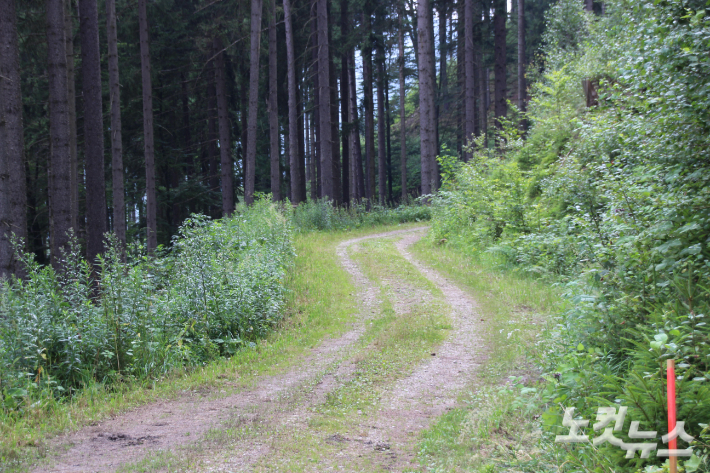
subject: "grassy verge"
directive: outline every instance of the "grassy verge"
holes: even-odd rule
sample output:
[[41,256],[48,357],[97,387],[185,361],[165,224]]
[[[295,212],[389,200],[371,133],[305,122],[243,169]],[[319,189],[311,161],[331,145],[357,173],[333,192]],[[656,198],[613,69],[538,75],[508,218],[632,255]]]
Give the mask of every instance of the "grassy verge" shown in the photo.
[[276,330],[252,348],[239,351],[230,359],[218,359],[202,367],[172,372],[156,382],[126,383],[108,389],[100,384],[87,386],[86,390],[69,402],[54,403],[49,410],[45,405],[35,410],[29,409],[23,417],[2,420],[0,424],[0,471],[23,471],[28,465],[50,454],[47,439],[61,432],[70,431],[95,423],[146,403],[174,399],[196,389],[212,388],[229,391],[248,388],[259,375],[284,372],[298,360],[298,356],[324,339],[337,336],[345,331],[353,319],[357,306],[352,299],[354,291],[348,275],[338,264],[335,247],[342,240],[380,231],[407,227],[403,226],[371,228],[350,232],[310,233],[295,236],[297,256],[294,269],[287,280],[289,292],[286,315]]
[[550,323],[549,315],[560,310],[562,302],[555,288],[528,277],[496,269],[495,262],[485,256],[473,256],[452,247],[435,245],[429,241],[423,240],[413,247],[413,252],[419,259],[452,279],[461,287],[469,291],[479,304],[479,311],[487,326],[485,337],[491,355],[482,372],[483,383],[462,396],[466,407],[455,409],[443,416],[429,429],[425,431],[420,442],[419,453],[423,471],[432,472],[467,471],[473,472],[528,471],[533,472],[546,471],[548,465],[539,449],[540,426],[538,420],[543,409],[536,385],[540,377],[534,363],[543,351],[537,347],[545,341],[543,333]]

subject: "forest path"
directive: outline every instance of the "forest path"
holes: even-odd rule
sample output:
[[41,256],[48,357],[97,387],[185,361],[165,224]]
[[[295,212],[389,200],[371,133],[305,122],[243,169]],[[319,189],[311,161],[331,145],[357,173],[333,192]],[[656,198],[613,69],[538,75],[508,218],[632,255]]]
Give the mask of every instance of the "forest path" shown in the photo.
[[151,404],[59,438],[54,444],[65,452],[35,471],[68,472],[133,471],[417,471],[416,446],[419,433],[437,417],[457,405],[458,393],[475,379],[477,368],[485,360],[475,300],[436,272],[415,260],[407,249],[422,237],[425,227],[374,234],[343,241],[336,247],[339,260],[356,284],[359,320],[342,336],[324,341],[281,374],[258,377],[250,388],[206,389],[187,393],[175,400]]

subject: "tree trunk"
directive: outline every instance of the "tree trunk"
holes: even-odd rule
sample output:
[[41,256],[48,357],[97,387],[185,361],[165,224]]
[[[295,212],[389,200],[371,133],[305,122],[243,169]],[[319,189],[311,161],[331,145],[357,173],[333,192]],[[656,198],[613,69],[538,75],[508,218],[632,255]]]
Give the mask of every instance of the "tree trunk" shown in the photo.
[[457,153],[462,159],[466,159],[463,150],[464,138],[466,134],[465,115],[465,43],[465,0],[457,0],[457,19],[456,28],[457,32],[456,61],[457,74],[456,99],[455,107],[457,124],[456,135]]
[[365,119],[365,172],[364,176],[365,190],[365,197],[368,201],[368,209],[374,199],[375,178],[374,163],[374,110],[373,87],[372,60],[372,50],[370,36],[371,32],[370,19],[370,15],[366,13],[364,20],[364,27],[366,38],[361,52],[363,67],[363,95]]
[[305,125],[306,119],[304,109],[304,102],[303,95],[304,83],[301,76],[302,72],[300,65],[296,66],[296,90],[298,125],[298,158],[297,162],[298,170],[298,185],[301,201],[305,201],[307,194],[305,158],[306,154],[305,147]]
[[440,78],[439,83],[439,110],[441,111],[448,112],[449,108],[448,91],[448,82],[447,63],[449,47],[447,41],[447,4],[441,0],[439,3],[439,26],[440,47],[439,70],[439,74]]
[[[487,68],[483,68],[481,63],[479,70],[480,79],[479,84],[480,92],[479,96],[480,100],[479,107],[480,105],[480,112],[479,114],[481,122],[480,130],[487,141],[488,125],[489,95],[488,83],[489,79]],[[488,147],[486,141],[484,141],[484,147]]]
[[587,10],[589,12],[593,12],[594,10],[593,6],[594,4],[594,0],[585,0],[585,10]]
[[518,85],[518,107],[521,112],[524,112],[526,107],[526,90],[525,67],[525,51],[526,47],[525,34],[526,27],[525,22],[525,0],[518,0]]
[[[474,24],[474,0],[464,0],[464,25],[465,35],[464,66],[464,78],[465,88],[464,99],[465,107],[464,145],[469,145],[474,133],[474,126],[476,117],[475,108],[475,86],[474,77],[476,72],[474,63],[475,59],[473,24]],[[464,160],[467,161],[471,158],[471,153],[464,153]]]
[[70,170],[70,176],[71,226],[76,229],[79,221],[79,172],[77,148],[76,94],[75,79],[74,38],[74,26],[72,16],[72,0],[65,0],[65,33],[67,64],[67,76],[69,117],[70,137],[69,136],[71,161]]
[[291,193],[290,197],[293,204],[297,204],[305,200],[305,196],[301,192],[300,182],[304,179],[300,172],[300,162],[303,158],[298,148],[298,114],[296,91],[296,69],[293,32],[292,28],[291,7],[291,0],[283,0],[285,21],[286,37],[287,63],[288,97],[289,129],[289,143],[290,151],[289,155],[290,161],[289,163],[291,176]]
[[276,20],[276,0],[269,0],[269,76],[268,74],[269,85],[268,104],[270,136],[270,174],[272,198],[275,202],[281,200],[280,179],[280,138],[278,120],[277,76],[277,43]]
[[84,133],[86,172],[87,246],[87,258],[89,262],[96,263],[96,257],[104,251],[104,234],[107,230],[107,215],[105,189],[102,93],[99,41],[97,0],[79,0],[81,43],[82,71],[84,106]]
[[72,227],[71,210],[71,168],[70,135],[65,32],[63,0],[47,0],[47,31],[48,53],[50,139],[49,202],[51,262],[55,269],[59,269],[63,251],[68,251],[69,231]]
[[320,180],[322,189],[322,196],[331,201],[336,197],[334,193],[333,139],[332,134],[330,76],[330,63],[328,33],[328,17],[327,6],[328,0],[317,0],[318,55],[319,103],[320,158],[321,170]]
[[26,240],[27,236],[26,216],[27,202],[24,156],[23,122],[20,67],[16,20],[15,0],[0,0],[0,144],[0,217],[0,278],[8,277],[12,274],[23,276],[23,271],[14,255],[10,240],[13,233],[17,237]]
[[432,81],[432,50],[431,37],[428,27],[430,23],[430,9],[429,0],[418,0],[417,19],[418,24],[419,54],[419,98],[421,157],[421,193],[425,195],[435,192],[436,148],[436,130],[434,120],[434,85]]
[[119,242],[125,247],[126,243],[126,228],[123,169],[121,109],[119,73],[117,42],[117,34],[115,0],[106,0],[107,28],[110,107],[111,111],[111,128],[110,132],[111,140],[112,164],[113,224],[113,230]]
[[377,72],[377,96],[378,106],[377,113],[378,135],[378,186],[379,202],[383,207],[386,203],[386,198],[387,194],[386,187],[387,183],[386,174],[386,129],[387,125],[385,117],[385,96],[384,89],[386,85],[384,62],[384,47],[381,40],[384,38],[378,37],[378,44],[376,56]]
[[[340,86],[341,98],[340,103],[341,109],[342,133],[342,200],[347,206],[350,202],[351,177],[350,166],[350,136],[349,129],[352,125],[349,116],[350,89],[349,84],[349,52],[347,47],[343,46],[343,52],[341,55],[341,63]],[[341,13],[340,24],[342,41],[347,41],[349,33],[348,16],[348,0],[341,0]]]
[[[208,96],[207,102],[208,108],[208,125],[207,154],[208,158],[207,163],[207,183],[210,194],[218,193],[220,185],[220,171],[218,151],[219,131],[217,105],[217,70],[214,59],[208,62],[207,70],[210,80],[206,88]],[[212,218],[220,218],[221,214],[221,206],[210,205],[209,213]]]
[[387,199],[391,206],[394,203],[393,198],[393,172],[392,167],[391,144],[391,118],[390,113],[389,90],[389,82],[385,88],[385,116],[386,126],[387,170]]
[[213,47],[215,56],[215,84],[219,137],[220,159],[221,190],[222,198],[222,216],[230,216],[234,210],[234,195],[232,145],[230,133],[230,122],[229,118],[224,51],[224,47],[220,38],[216,36],[213,41]]
[[138,0],[140,43],[143,107],[144,148],[146,179],[146,210],[147,232],[147,249],[149,254],[153,254],[157,246],[157,201],[155,182],[154,140],[153,129],[152,89],[148,23],[146,7],[146,0]]
[[261,33],[262,9],[262,0],[251,0],[250,50],[249,98],[248,113],[247,138],[246,174],[245,181],[245,200],[248,205],[252,205],[254,201],[255,181],[255,172],[257,132],[258,102],[260,41]]
[[401,178],[401,203],[404,204],[407,200],[407,160],[406,137],[406,120],[405,101],[406,95],[404,41],[404,17],[403,8],[400,4],[399,11],[399,19],[398,40],[399,56],[398,60],[399,64],[399,87],[400,127],[401,155],[400,154]]
[[352,125],[351,130],[351,148],[353,184],[353,195],[355,200],[360,201],[365,195],[365,189],[363,169],[363,162],[360,135],[357,102],[357,93],[355,67],[354,50],[350,50],[349,68],[348,72],[350,85],[350,97],[349,118]]
[[494,47],[495,51],[495,108],[496,126],[500,131],[503,125],[501,120],[507,116],[507,91],[506,68],[506,18],[507,16],[505,0],[495,0],[494,25],[494,29],[495,43]]

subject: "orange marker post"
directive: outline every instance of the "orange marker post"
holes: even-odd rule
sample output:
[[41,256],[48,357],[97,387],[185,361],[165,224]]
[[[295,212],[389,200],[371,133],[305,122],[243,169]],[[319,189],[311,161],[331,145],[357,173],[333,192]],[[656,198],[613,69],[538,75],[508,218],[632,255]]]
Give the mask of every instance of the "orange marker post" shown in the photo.
[[[672,432],[675,428],[676,424],[676,400],[675,377],[675,369],[674,360],[670,359],[667,362],[667,392],[668,414],[668,433]],[[677,473],[677,458],[672,453],[669,457],[669,461],[670,473]],[[669,440],[668,448],[671,450],[677,449],[677,439]]]

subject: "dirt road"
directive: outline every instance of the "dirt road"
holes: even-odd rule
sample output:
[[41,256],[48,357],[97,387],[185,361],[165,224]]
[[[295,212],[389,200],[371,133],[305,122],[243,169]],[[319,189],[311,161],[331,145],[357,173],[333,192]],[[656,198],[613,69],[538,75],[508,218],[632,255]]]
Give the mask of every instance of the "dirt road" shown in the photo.
[[[54,448],[64,451],[33,471],[71,472],[148,471],[416,471],[419,465],[416,448],[419,433],[447,410],[457,405],[458,392],[475,381],[477,367],[485,361],[485,350],[480,334],[482,322],[476,312],[476,303],[467,294],[433,270],[416,261],[407,249],[422,237],[426,227],[371,235],[342,242],[337,248],[339,259],[354,281],[360,306],[358,322],[339,338],[325,340],[282,374],[260,377],[251,388],[232,391],[208,389],[186,393],[178,399],[145,406],[55,440]],[[411,324],[425,323],[432,310],[446,312],[447,328],[435,327],[447,335],[430,347],[422,341],[421,348],[405,336],[400,343],[397,333]],[[373,328],[388,323],[394,328],[375,333]],[[416,362],[396,364],[409,357]]]

